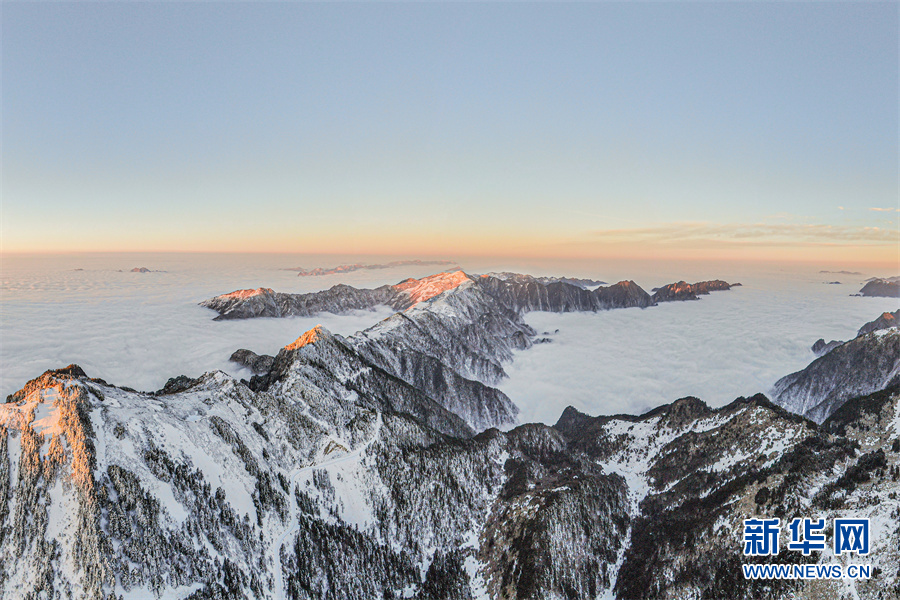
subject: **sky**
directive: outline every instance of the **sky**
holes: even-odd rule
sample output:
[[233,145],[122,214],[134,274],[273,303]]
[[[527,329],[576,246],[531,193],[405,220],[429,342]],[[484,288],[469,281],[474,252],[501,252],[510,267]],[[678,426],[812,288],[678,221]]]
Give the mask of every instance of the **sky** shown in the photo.
[[3,1],[2,12],[2,188],[0,243],[1,252],[163,251],[302,252],[452,257],[479,255],[822,261],[900,266],[898,151],[898,9],[897,2],[687,3],[23,3]]

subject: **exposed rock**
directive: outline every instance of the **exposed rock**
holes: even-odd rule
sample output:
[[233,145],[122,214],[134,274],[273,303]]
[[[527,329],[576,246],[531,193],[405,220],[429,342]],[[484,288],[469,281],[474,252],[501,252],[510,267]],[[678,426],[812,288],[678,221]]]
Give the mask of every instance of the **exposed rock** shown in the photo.
[[269,372],[274,365],[274,357],[267,355],[259,355],[247,349],[238,349],[230,357],[230,361],[235,362],[249,369],[254,374],[264,374]]
[[708,294],[712,291],[717,291],[728,290],[732,287],[737,287],[742,285],[738,283],[730,284],[721,280],[712,280],[689,284],[684,281],[670,284],[653,290],[652,303],[672,301],[696,300],[698,295],[704,295]]
[[560,281],[544,284],[528,276],[509,277],[502,279],[489,276],[481,276],[475,280],[482,288],[495,297],[504,305],[520,313],[535,311],[560,312],[593,311],[632,307],[646,307],[652,304],[649,295],[632,281],[623,281],[611,286],[598,288],[592,291]]
[[164,386],[164,387],[153,393],[157,395],[167,395],[179,393],[189,389],[200,383],[200,380],[188,377],[184,375],[181,375],[174,378],[170,378]]
[[643,308],[653,305],[652,297],[633,281],[628,280],[626,281],[621,281],[613,285],[596,289],[594,293],[596,297],[600,308],[604,309],[638,307]]
[[874,297],[900,297],[900,282],[894,281],[887,279],[874,279],[866,283],[859,293],[863,296]]
[[595,288],[601,285],[606,285],[606,282],[587,278],[558,277],[546,276],[537,277],[509,272],[493,272],[482,275],[482,277],[491,277],[507,281],[514,281],[522,283],[532,281],[545,285],[560,282],[564,283],[585,289]]
[[816,356],[822,356],[826,354],[832,350],[836,347],[844,343],[844,342],[836,340],[831,341],[826,343],[823,338],[819,338],[813,345],[811,349]]

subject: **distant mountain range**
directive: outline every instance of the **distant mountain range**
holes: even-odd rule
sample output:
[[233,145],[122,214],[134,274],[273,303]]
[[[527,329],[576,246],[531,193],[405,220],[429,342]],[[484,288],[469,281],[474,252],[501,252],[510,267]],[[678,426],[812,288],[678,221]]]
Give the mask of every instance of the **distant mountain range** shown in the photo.
[[320,276],[353,272],[359,270],[375,270],[386,269],[404,266],[454,265],[457,264],[453,261],[447,260],[401,260],[387,263],[377,264],[366,264],[358,263],[341,265],[331,268],[325,268],[319,267],[311,269],[306,269],[301,267],[285,269],[291,271],[296,271],[300,277],[309,276]]
[[[893,387],[845,400],[821,424],[783,409],[759,394],[714,410],[695,398],[684,398],[641,415],[587,416],[569,407],[555,425],[527,424],[515,427],[517,408],[495,387],[515,349],[528,348],[536,334],[521,318],[529,310],[573,311],[652,305],[652,298],[631,281],[591,291],[563,281],[474,276],[457,271],[368,291],[342,286],[314,294],[295,296],[251,289],[208,300],[224,319],[387,304],[402,311],[348,338],[314,327],[271,358],[243,352],[236,356],[259,372],[243,382],[219,372],[173,378],[158,392],[139,392],[91,378],[76,366],[48,371],[8,398],[0,415],[0,597],[30,598],[351,599],[551,599],[810,598],[850,593],[866,600],[899,596],[896,492],[900,491],[900,389]],[[776,557],[746,558],[742,555],[743,519],[755,516],[871,519],[871,581],[744,580],[741,562],[832,563],[841,559],[825,552],[807,556],[784,547]],[[824,355],[843,357],[808,374],[849,390],[863,365],[894,353],[895,331],[878,327]],[[679,283],[658,298],[685,299],[721,286]]]
[[238,290],[203,301],[201,305],[219,312],[215,320],[263,317],[312,316],[322,312],[342,314],[350,311],[385,306],[402,311],[434,296],[463,285],[484,291],[508,308],[517,312],[543,311],[556,312],[591,311],[630,307],[647,307],[659,302],[696,299],[701,295],[717,290],[726,290],[741,284],[729,284],[720,280],[688,284],[683,281],[658,288],[652,297],[632,281],[622,281],[616,284],[591,290],[595,281],[532,276],[508,273],[477,275],[469,275],[461,271],[441,273],[420,279],[409,279],[394,285],[387,285],[372,289],[359,289],[340,283],[327,290],[303,294],[280,293],[268,288]]

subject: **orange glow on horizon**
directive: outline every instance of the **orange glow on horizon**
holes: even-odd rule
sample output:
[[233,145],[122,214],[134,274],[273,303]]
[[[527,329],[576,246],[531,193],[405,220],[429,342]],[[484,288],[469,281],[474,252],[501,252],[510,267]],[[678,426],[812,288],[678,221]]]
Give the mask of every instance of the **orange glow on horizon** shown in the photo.
[[631,240],[600,240],[574,235],[569,238],[497,233],[488,236],[480,232],[422,230],[393,235],[389,232],[351,231],[339,236],[326,233],[280,234],[258,239],[248,232],[226,236],[221,239],[210,236],[173,237],[163,240],[121,239],[101,243],[88,240],[51,236],[40,239],[18,239],[14,245],[5,239],[0,254],[145,253],[248,253],[414,257],[419,259],[482,257],[525,259],[648,261],[698,261],[824,263],[849,266],[863,264],[896,270],[900,267],[900,232],[895,243],[886,242],[864,243],[845,241],[825,242],[729,239]]

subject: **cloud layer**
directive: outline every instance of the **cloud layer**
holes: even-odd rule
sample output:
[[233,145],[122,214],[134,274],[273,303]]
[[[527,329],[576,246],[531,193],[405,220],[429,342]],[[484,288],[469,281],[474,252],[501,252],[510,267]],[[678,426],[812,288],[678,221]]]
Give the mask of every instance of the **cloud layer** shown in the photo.
[[564,314],[530,313],[525,319],[540,332],[560,330],[550,342],[519,353],[508,370],[511,377],[500,387],[521,407],[521,420],[554,423],[569,404],[589,414],[638,413],[687,395],[697,396],[716,407],[743,395],[768,392],[775,380],[806,365],[815,358],[809,348],[817,338],[849,340],[860,326],[885,311],[898,309],[897,299],[850,297],[858,288],[858,276],[843,276],[844,285],[825,285],[821,275],[812,270],[799,276],[786,278],[784,273],[762,273],[743,282],[745,286],[705,296],[699,301],[663,304],[646,309],[625,309],[592,314]]
[[[500,386],[522,408],[522,420],[553,423],[568,404],[592,414],[635,413],[691,393],[716,406],[739,396],[767,390],[776,379],[807,364],[813,357],[808,347],[818,338],[849,339],[861,324],[898,305],[896,300],[850,297],[869,275],[820,274],[820,266],[758,272],[723,263],[573,263],[537,265],[496,260],[462,266],[472,273],[512,270],[540,275],[589,276],[610,281],[631,278],[647,289],[682,278],[694,281],[716,277],[743,281],[744,287],[705,296],[699,301],[587,314],[528,314],[525,319],[540,332],[559,330],[552,342],[518,353],[507,369],[511,377]],[[181,374],[192,376],[217,368],[243,378],[250,374],[227,360],[237,347],[272,354],[318,323],[346,336],[391,314],[386,310],[341,316],[213,322],[214,312],[196,305],[202,299],[241,288],[270,287],[280,291],[299,292],[323,289],[340,282],[370,288],[432,273],[434,266],[415,266],[304,279],[281,269],[299,264],[297,256],[177,256],[84,255],[72,257],[34,257],[30,259],[4,259],[3,300],[0,306],[0,394],[5,397],[45,370],[78,362],[89,375],[142,390],[157,390],[171,377]],[[314,257],[318,264],[341,264],[355,257]],[[131,273],[137,265],[165,272]],[[840,277],[844,285],[824,285]]]

